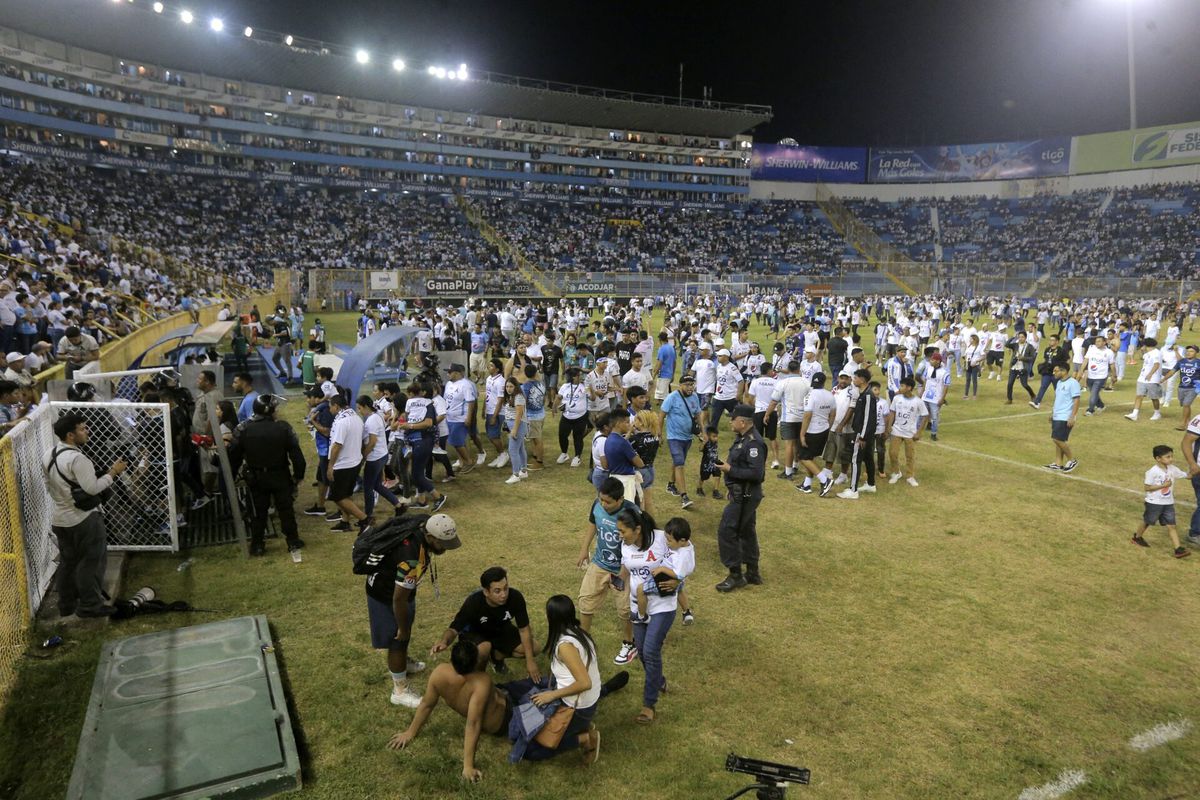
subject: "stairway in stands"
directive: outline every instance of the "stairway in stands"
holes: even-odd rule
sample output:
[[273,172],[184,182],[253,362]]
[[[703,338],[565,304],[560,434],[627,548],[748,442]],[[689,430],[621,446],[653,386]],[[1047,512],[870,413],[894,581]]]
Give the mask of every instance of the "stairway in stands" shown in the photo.
[[488,221],[483,216],[482,212],[463,195],[457,193],[454,198],[464,216],[477,230],[482,238],[495,247],[502,257],[510,258],[522,276],[532,284],[543,297],[557,296],[562,293],[551,290],[549,277],[545,272],[534,265],[521,251],[516,248]]
[[[918,264],[899,250],[883,241],[870,226],[861,220],[824,185],[819,185],[817,191],[817,203],[840,235],[866,260],[909,296],[919,294],[918,289],[928,292],[930,280],[928,266]],[[904,272],[903,280],[897,272]]]

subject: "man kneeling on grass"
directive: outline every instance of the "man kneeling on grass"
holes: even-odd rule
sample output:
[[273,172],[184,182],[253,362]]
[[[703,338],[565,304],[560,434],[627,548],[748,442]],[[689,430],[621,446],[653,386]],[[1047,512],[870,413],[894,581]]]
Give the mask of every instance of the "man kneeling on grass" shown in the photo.
[[[514,712],[520,699],[534,685],[528,678],[496,686],[488,674],[480,668],[479,646],[472,639],[459,639],[451,650],[451,663],[439,665],[430,674],[424,695],[408,728],[392,736],[387,746],[394,750],[403,749],[415,739],[441,699],[466,720],[464,737],[462,777],[472,783],[482,779],[482,772],[475,767],[475,752],[481,732],[506,738]],[[628,672],[622,671],[602,686],[601,696],[623,687],[628,681]],[[580,742],[586,753],[589,743]]]

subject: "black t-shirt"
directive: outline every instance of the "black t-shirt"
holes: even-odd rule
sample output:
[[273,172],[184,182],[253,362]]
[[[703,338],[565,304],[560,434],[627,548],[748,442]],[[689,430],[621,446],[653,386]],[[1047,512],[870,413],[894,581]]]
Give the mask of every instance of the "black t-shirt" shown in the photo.
[[563,351],[557,344],[549,344],[541,347],[542,359],[542,371],[544,375],[557,375],[559,372],[559,366],[563,357]]
[[847,342],[843,337],[837,336],[829,339],[827,347],[828,355],[830,363],[845,363],[848,346]]
[[646,465],[648,467],[653,466],[661,441],[659,437],[648,431],[638,431],[633,434],[630,441],[633,448],[638,455]]
[[620,374],[623,375],[631,369],[632,359],[636,345],[634,342],[627,342],[621,341],[616,344],[616,356],[619,366]]
[[411,584],[409,588],[414,588],[424,573],[429,561],[429,554],[423,553],[422,541],[419,536],[410,534],[400,541],[382,562],[379,570],[367,576],[365,584],[366,594],[379,601],[390,604],[393,599],[396,584],[403,581]]
[[274,336],[280,344],[290,341],[290,331],[288,323],[283,320],[278,320],[273,324],[274,332]]
[[472,592],[466,599],[449,627],[460,633],[468,629],[486,639],[497,638],[506,626],[514,625],[518,629],[530,626],[525,599],[519,590],[510,588],[505,605],[493,606],[488,603],[481,588]]

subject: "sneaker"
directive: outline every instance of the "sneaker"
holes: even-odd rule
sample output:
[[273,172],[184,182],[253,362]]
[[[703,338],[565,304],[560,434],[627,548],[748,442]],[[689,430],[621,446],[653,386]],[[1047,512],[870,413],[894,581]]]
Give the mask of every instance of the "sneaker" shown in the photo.
[[510,457],[508,452],[503,452],[500,456],[496,465],[498,468],[502,468],[510,463]]
[[496,458],[486,464],[490,468],[498,468],[500,465],[500,456],[497,456]]
[[526,469],[521,472],[532,471],[537,471],[542,470],[546,467],[539,461],[535,459],[530,459],[527,465]]
[[432,455],[446,455],[448,454],[445,449],[438,446],[434,446],[432,450]]
[[687,494],[681,494],[681,509],[687,509],[693,505],[693,501],[689,498]]
[[1192,553],[1184,547],[1181,546],[1174,549],[1174,558],[1182,558],[1189,557]]
[[811,485],[797,484],[795,486],[796,490],[801,492],[805,494],[812,494],[813,492]]
[[690,625],[694,624],[695,620],[694,615],[690,609],[684,611],[682,617],[682,623],[685,625]]
[[520,476],[514,473],[504,482],[509,485],[514,485],[520,482]]
[[424,671],[426,667],[426,663],[425,662],[409,658],[407,662],[406,674],[416,674]]
[[666,492],[670,495],[678,497],[680,493],[673,482],[667,484]]
[[194,499],[190,506],[190,510],[198,510],[213,501],[214,496],[205,494],[207,495],[202,495]]
[[463,465],[460,457],[453,462],[452,461],[451,468],[457,470],[461,469]]
[[524,480],[529,478],[529,474],[528,470],[521,470],[518,474],[520,479]]
[[938,442],[938,434],[936,433],[931,433],[931,440],[936,442],[937,440]]
[[324,507],[315,505],[304,509],[303,514],[313,516],[326,516],[326,511]]
[[780,479],[787,480],[792,480],[795,476],[796,472],[785,470],[779,473],[776,477]]
[[446,503],[448,499],[448,495],[442,494],[433,504],[432,509],[434,513],[438,512]]
[[719,500],[724,499],[723,494],[719,491],[714,489],[711,493],[711,498]]
[[468,464],[464,467],[460,468],[457,474],[460,476],[468,474],[475,468],[475,464]]
[[888,484],[896,484],[902,477],[901,473],[894,473],[889,477]]
[[476,466],[483,466],[486,460],[486,455],[482,452],[477,455],[475,463]]
[[418,708],[422,699],[420,694],[414,692],[411,688],[406,685],[404,689],[397,691],[394,687],[390,700],[393,705],[402,706],[413,709]]
[[338,522],[341,518],[341,512],[336,510],[325,514],[325,520],[328,522]]
[[1040,407],[1040,403],[1033,401],[1029,401],[1029,405],[1033,408],[1035,409],[1039,409]]
[[876,493],[878,488],[874,485],[868,484],[867,485],[861,486],[858,490],[859,493]]
[[1137,412],[1132,412],[1123,416],[1132,421],[1137,421],[1138,417]]
[[820,496],[825,498],[830,492],[835,484],[836,483],[832,480],[821,483]]
[[494,671],[497,675],[508,675],[509,669],[506,663],[503,659],[491,661],[491,665]]
[[1136,545],[1146,548],[1151,547],[1148,543],[1143,537],[1137,536],[1132,536],[1131,541]]
[[705,497],[706,495],[705,491],[702,487],[698,487],[696,490],[697,495],[701,497]]
[[780,462],[776,460],[774,460],[771,465],[771,469],[779,469],[781,466]]
[[1200,534],[1191,534],[1186,537],[1186,541],[1192,545],[1200,547]]
[[629,672],[622,670],[606,681],[602,684],[602,688],[605,694],[610,694],[623,688],[629,683]]
[[581,464],[581,459],[578,457],[573,457],[569,465],[572,468],[578,468]]
[[566,463],[569,459],[568,453],[562,453],[556,460],[556,464],[561,464]]
[[1162,414],[1157,411],[1151,416],[1150,421],[1154,421],[1159,420],[1162,418]]
[[636,659],[638,655],[638,650],[634,643],[626,641],[622,643],[621,647],[617,655],[613,658],[613,663],[619,665],[625,665],[630,663]]
[[840,485],[844,484],[848,482],[848,478],[846,474],[842,473],[837,476],[834,480],[834,485]]
[[1095,409],[1095,414],[1099,415],[1100,414],[1106,409],[1106,406],[1100,406]]
[[347,532],[351,530],[351,526],[349,522],[344,520],[342,520],[329,528],[333,532]]
[[1061,469],[1062,472],[1067,473],[1071,472],[1078,466],[1078,460],[1072,459],[1066,463]]
[[178,514],[176,518],[176,527],[180,528],[188,526],[188,522],[183,514]]
[[441,483],[446,484],[454,481],[458,477],[454,474],[449,474],[441,480]]
[[837,497],[841,499],[854,500],[859,499],[859,492],[852,489],[846,489],[837,494]]
[[1059,471],[1063,468],[1059,464],[1055,463],[1044,464],[1044,468],[1053,471]]
[[910,477],[906,480],[908,484],[913,487],[917,487],[920,485],[914,477]]
[[1094,412],[1091,410],[1087,410],[1084,415],[1085,417],[1089,417],[1093,416]]

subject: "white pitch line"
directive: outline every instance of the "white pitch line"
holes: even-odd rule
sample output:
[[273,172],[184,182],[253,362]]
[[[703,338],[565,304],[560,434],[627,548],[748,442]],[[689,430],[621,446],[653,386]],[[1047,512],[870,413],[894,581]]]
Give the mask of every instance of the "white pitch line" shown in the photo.
[[1133,736],[1128,743],[1130,748],[1139,752],[1144,752],[1171,741],[1184,737],[1192,730],[1193,725],[1188,718],[1159,724],[1148,730]]
[[1025,788],[1019,795],[1018,800],[1054,800],[1083,785],[1088,778],[1082,770],[1063,770],[1055,780],[1041,786]]
[[[1038,411],[1018,413],[1001,416],[944,421],[940,423],[939,427],[948,425],[967,424],[996,421],[1001,421],[1036,416],[1045,416],[1049,418],[1049,410],[1038,410]],[[1133,403],[1127,402],[1125,403],[1112,403],[1106,404],[1105,408],[1118,408],[1131,406]]]
[[[1058,478],[1079,481],[1101,487],[1139,496],[1144,496],[1144,492],[1140,490],[1111,484],[1069,473],[1055,472],[1042,467],[990,454],[952,446],[939,442],[930,442],[930,446],[943,449],[962,454],[983,458],[1037,472],[1051,478]],[[1194,502],[1176,499],[1176,505],[1196,506]]]

